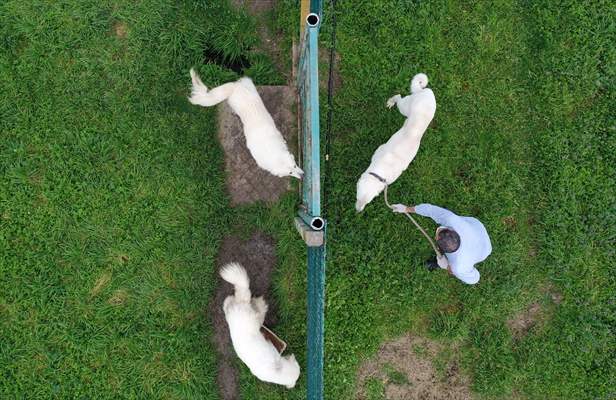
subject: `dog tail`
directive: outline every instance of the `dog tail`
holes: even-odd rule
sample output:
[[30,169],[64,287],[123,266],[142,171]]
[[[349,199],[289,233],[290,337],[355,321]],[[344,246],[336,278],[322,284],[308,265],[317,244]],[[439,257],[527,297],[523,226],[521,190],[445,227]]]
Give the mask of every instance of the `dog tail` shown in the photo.
[[429,80],[428,81],[428,76],[424,73],[418,73],[412,78],[410,88],[411,93],[414,93],[418,91],[426,88]]
[[192,104],[199,105],[206,107],[213,106],[225,100],[232,95],[235,88],[235,82],[224,84],[210,90],[204,85],[199,76],[194,69],[191,68],[190,72],[192,83],[191,95],[188,99]]
[[251,293],[249,287],[249,279],[246,271],[244,267],[238,263],[230,263],[223,266],[220,272],[220,276],[226,281],[234,286],[236,301],[249,303],[251,300]]

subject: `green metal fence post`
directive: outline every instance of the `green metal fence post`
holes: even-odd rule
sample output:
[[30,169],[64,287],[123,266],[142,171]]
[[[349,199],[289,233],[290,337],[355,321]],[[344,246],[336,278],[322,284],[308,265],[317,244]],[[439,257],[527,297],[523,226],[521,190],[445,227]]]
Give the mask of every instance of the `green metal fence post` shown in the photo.
[[313,13],[317,14],[320,17],[322,17],[322,1],[320,0],[310,0],[310,12]]
[[301,47],[299,64],[298,89],[300,112],[300,130],[302,137],[302,166],[305,172],[302,184],[302,204],[296,219],[296,225],[307,245],[307,356],[307,400],[323,400],[324,320],[324,305],[326,246],[325,238],[326,232],[326,222],[321,216],[320,137],[319,121],[318,70],[318,38],[321,1],[311,0],[310,11],[317,11],[307,15]]

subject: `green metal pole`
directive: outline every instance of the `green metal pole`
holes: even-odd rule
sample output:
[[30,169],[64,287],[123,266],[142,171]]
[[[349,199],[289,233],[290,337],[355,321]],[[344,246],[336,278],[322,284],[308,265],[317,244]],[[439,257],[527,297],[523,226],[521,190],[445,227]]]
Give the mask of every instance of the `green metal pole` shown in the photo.
[[307,361],[307,388],[308,400],[323,400],[323,369],[324,347],[324,305],[325,271],[325,245],[317,247],[308,247],[308,316],[307,327],[308,331],[307,352],[308,356]]
[[324,317],[325,249],[326,222],[321,217],[320,138],[320,124],[318,85],[318,38],[321,1],[310,0],[310,14],[306,16],[299,67],[298,87],[301,109],[301,126],[302,138],[304,178],[302,182],[302,206],[298,212],[298,220],[304,222],[297,225],[303,238],[315,236],[305,233],[322,233],[321,240],[307,241],[307,364],[306,368],[308,400],[323,400]]
[[320,0],[310,0],[310,12],[318,14],[320,18],[322,15],[322,1]]
[[[307,312],[308,316],[307,327],[307,351],[308,355],[307,366],[307,372],[308,400],[323,400],[324,315],[325,245],[317,247],[308,247],[308,299]],[[318,25],[308,28],[308,50],[309,114],[309,140],[310,145],[305,154],[308,158],[309,172],[309,180],[304,182],[307,190],[305,193],[306,197],[308,214],[312,217],[320,217],[321,212],[320,179],[320,121],[318,87]],[[321,2],[312,1],[311,6]]]

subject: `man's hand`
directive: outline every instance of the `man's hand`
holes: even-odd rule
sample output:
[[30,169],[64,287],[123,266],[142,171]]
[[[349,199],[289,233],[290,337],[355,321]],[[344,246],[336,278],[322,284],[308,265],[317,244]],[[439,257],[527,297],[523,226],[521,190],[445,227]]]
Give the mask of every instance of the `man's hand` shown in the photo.
[[440,268],[449,270],[449,265],[447,257],[444,255],[439,255],[441,256],[437,256],[437,262]]
[[450,275],[453,275],[453,272],[446,256],[444,254],[440,256],[437,256],[437,262],[440,268],[442,269],[446,269]]
[[402,213],[413,212],[409,210],[412,208],[403,204],[395,204],[391,206],[392,211],[395,213]]

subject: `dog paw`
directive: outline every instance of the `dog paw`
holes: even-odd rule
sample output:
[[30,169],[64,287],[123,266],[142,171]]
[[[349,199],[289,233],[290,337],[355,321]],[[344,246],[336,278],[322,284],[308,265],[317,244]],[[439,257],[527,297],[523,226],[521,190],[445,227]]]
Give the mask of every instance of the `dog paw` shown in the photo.
[[392,108],[401,98],[402,97],[398,94],[388,99],[386,104],[387,106],[387,108]]

